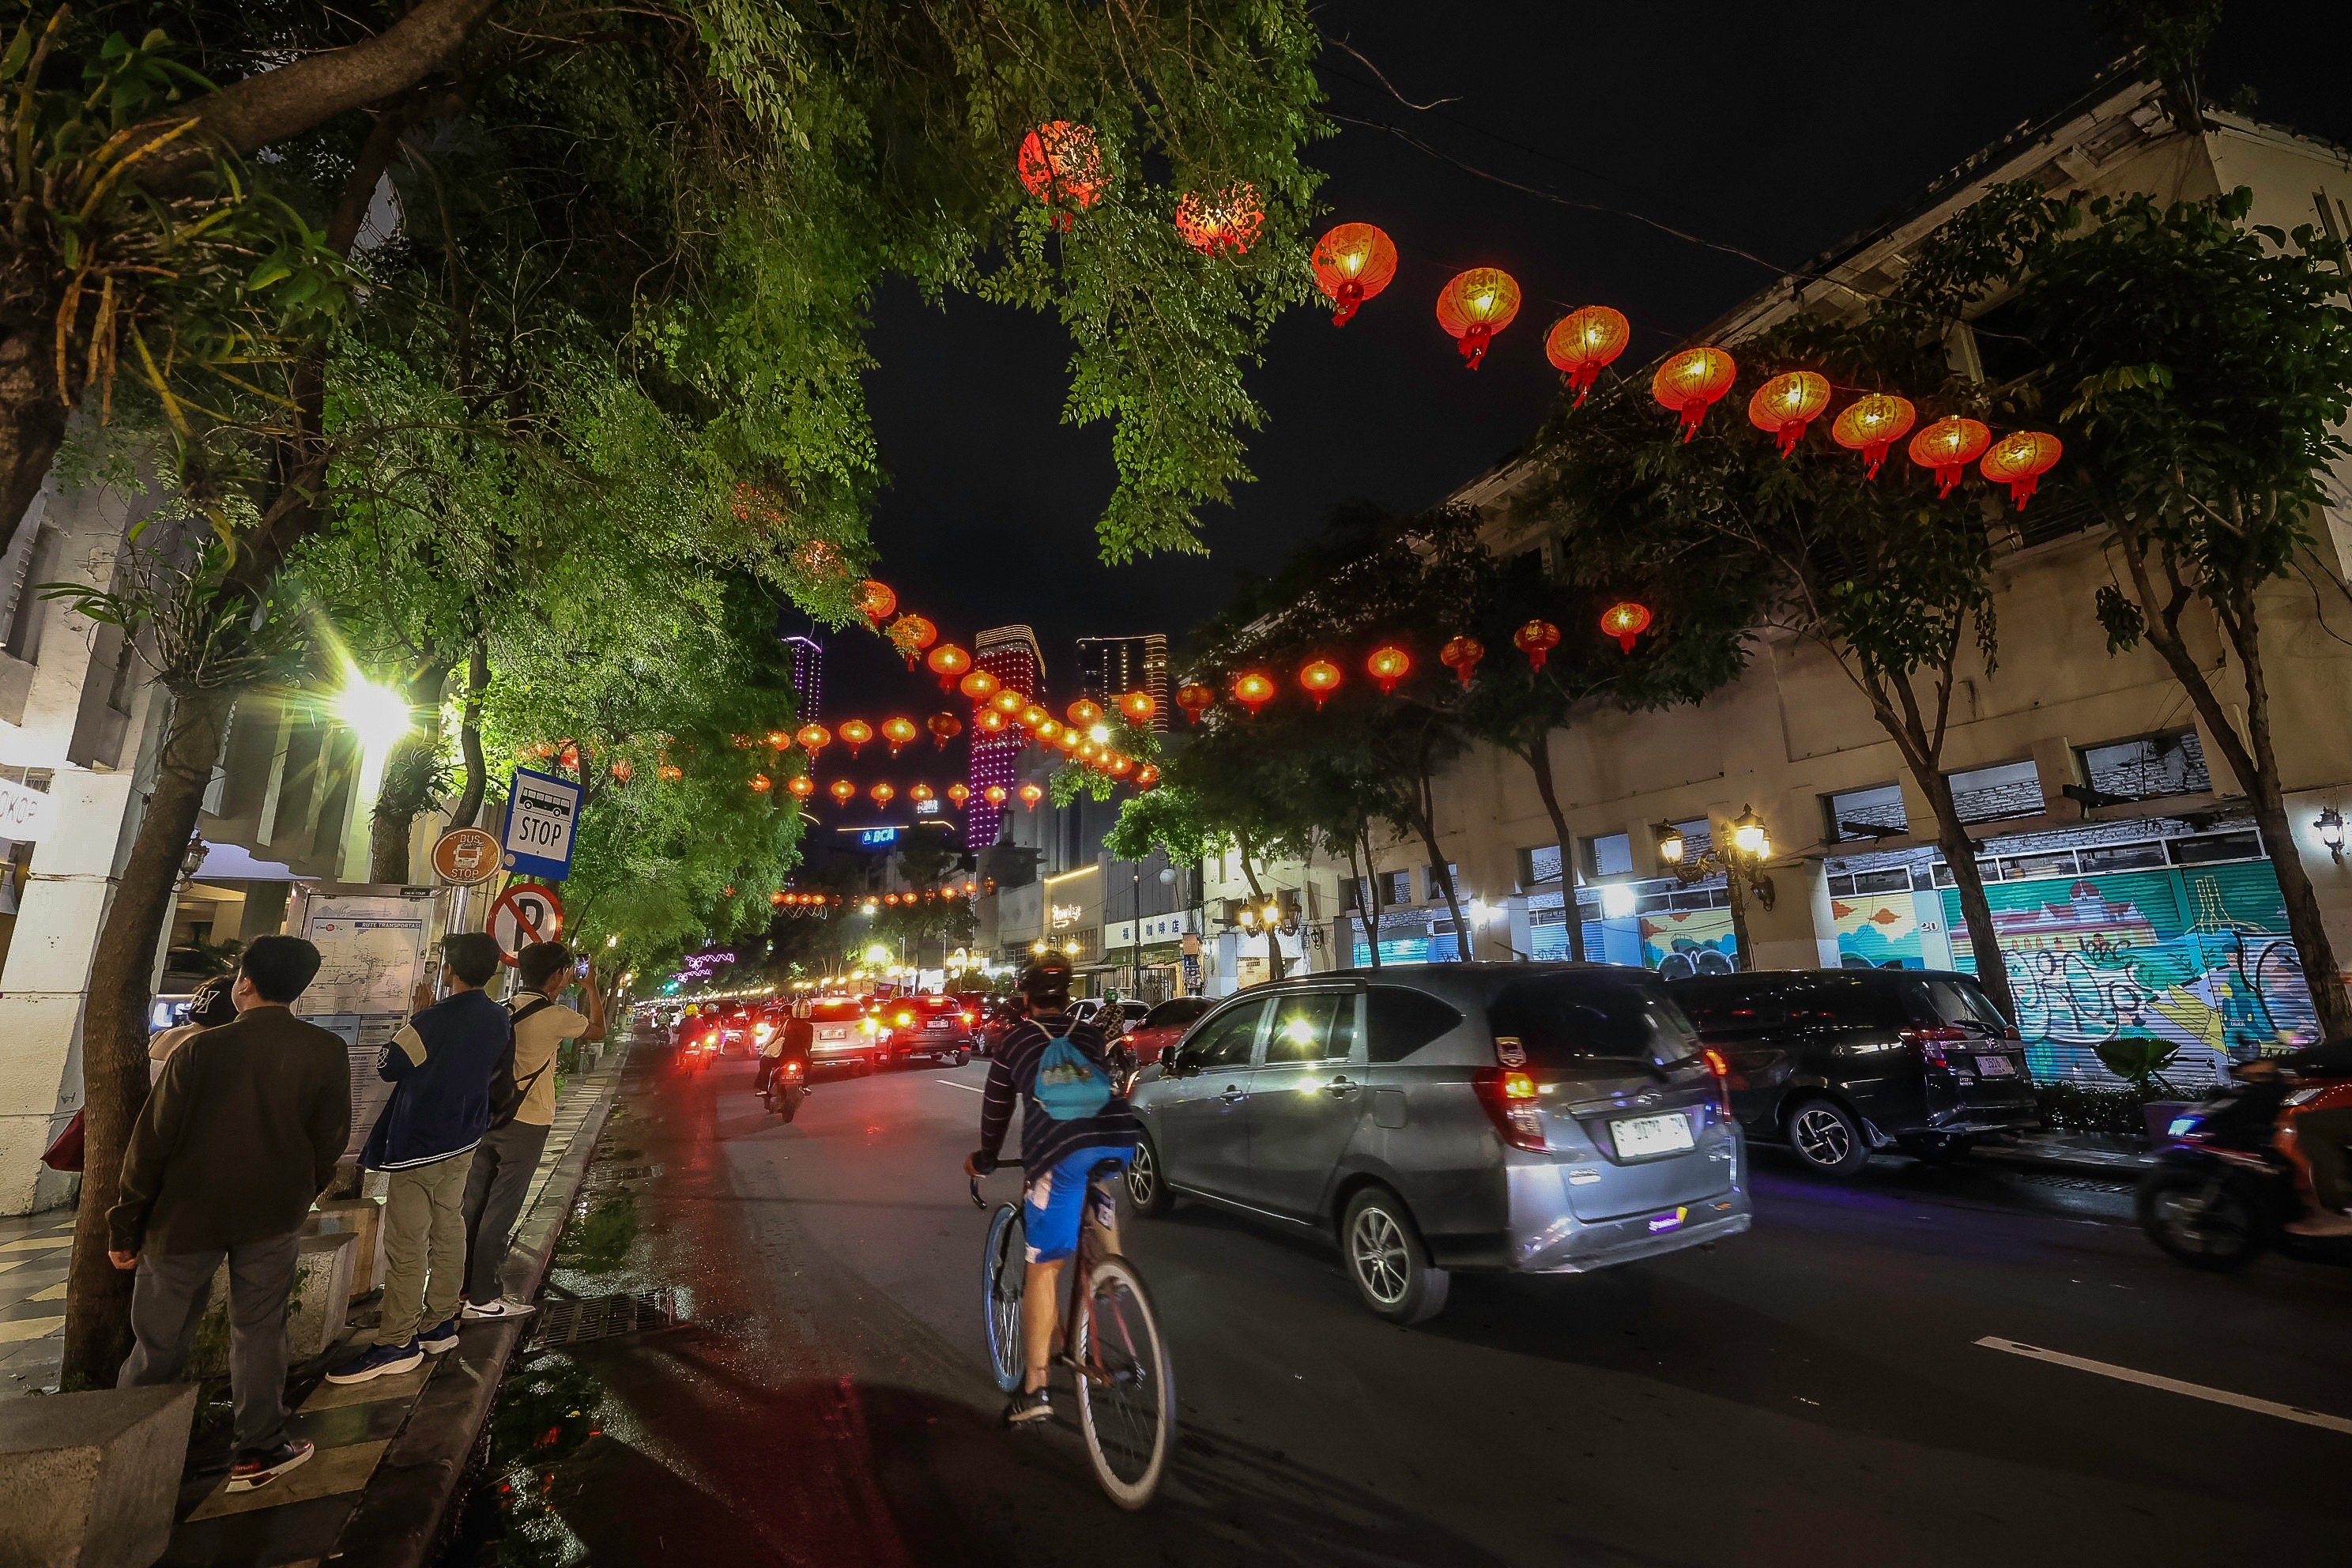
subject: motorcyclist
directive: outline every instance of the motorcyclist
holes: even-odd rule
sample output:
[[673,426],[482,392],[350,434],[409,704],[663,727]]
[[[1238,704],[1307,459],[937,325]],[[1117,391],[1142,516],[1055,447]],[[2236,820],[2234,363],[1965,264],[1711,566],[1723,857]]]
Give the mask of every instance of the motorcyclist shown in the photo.
[[805,1083],[814,1029],[807,1016],[809,1004],[805,1000],[795,1002],[785,1016],[775,1021],[760,1047],[761,1062],[754,1088],[755,1093],[764,1093],[785,1060],[797,1059],[802,1065],[803,1079]]
[[[2352,1156],[2347,1156],[2347,1144],[2352,1142],[2352,1106],[2332,1109],[2290,1110],[2286,1111],[2316,1200],[2314,1212],[2286,1226],[2290,1232],[2304,1237],[2352,1237]],[[2312,1078],[2352,1078],[2352,1037],[2342,1037],[2303,1050],[2242,1064],[2236,1069],[2238,1077],[2256,1083],[2272,1080],[2282,1071]]]

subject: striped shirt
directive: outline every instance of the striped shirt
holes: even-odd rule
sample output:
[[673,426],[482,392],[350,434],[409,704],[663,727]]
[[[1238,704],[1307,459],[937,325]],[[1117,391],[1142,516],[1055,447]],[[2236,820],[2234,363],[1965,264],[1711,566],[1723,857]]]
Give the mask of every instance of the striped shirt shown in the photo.
[[[1094,1116],[1068,1121],[1055,1121],[1034,1097],[1035,1073],[1051,1037],[1039,1019],[1024,1019],[1010,1029],[990,1060],[981,1121],[981,1149],[992,1159],[1000,1152],[1017,1101],[1022,1105],[1021,1156],[1027,1172],[1038,1174],[1070,1153],[1090,1148],[1126,1152],[1134,1146],[1139,1128],[1124,1098],[1116,1092]],[[1069,1026],[1068,1040],[1099,1066],[1107,1062],[1103,1031],[1088,1022]],[[1065,1016],[1047,1016],[1043,1023],[1057,1028],[1065,1023]]]

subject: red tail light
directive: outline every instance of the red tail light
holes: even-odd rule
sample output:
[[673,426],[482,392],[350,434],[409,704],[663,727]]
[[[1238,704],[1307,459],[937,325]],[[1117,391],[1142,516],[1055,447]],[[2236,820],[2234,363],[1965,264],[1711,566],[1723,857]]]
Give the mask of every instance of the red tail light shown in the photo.
[[967,1027],[972,1026],[976,1020],[976,1015],[971,1011],[964,1011],[960,1016],[963,1025]]
[[1718,1049],[1711,1047],[1703,1048],[1702,1054],[1712,1074],[1719,1079],[1728,1077],[1728,1061]]
[[1951,1065],[1946,1055],[1946,1047],[1968,1040],[1970,1037],[1965,1032],[1953,1027],[1939,1026],[1902,1031],[1899,1037],[1905,1044],[1917,1052],[1927,1066],[1948,1070]]
[[1548,1152],[1537,1086],[1531,1077],[1524,1071],[1494,1068],[1475,1069],[1474,1087],[1481,1102],[1507,1145],[1528,1152]]

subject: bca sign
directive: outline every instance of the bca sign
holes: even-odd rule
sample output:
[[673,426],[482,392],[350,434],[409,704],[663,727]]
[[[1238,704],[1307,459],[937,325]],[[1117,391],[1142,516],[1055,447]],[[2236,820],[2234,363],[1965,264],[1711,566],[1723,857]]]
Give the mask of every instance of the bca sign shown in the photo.
[[501,840],[503,867],[518,873],[558,881],[568,876],[583,792],[578,783],[518,767],[510,779],[505,830]]

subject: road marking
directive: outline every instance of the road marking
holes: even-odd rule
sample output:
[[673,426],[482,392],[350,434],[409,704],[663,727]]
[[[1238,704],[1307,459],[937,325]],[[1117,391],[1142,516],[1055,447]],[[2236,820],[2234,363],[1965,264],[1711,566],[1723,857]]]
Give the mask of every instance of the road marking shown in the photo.
[[2032,1359],[2352,1436],[2352,1419],[2189,1383],[1996,1337],[1986,1337],[1975,1342],[1978,1345]]
[[985,1094],[985,1088],[982,1086],[972,1086],[942,1077],[934,1080],[946,1086],[971,1092]]

